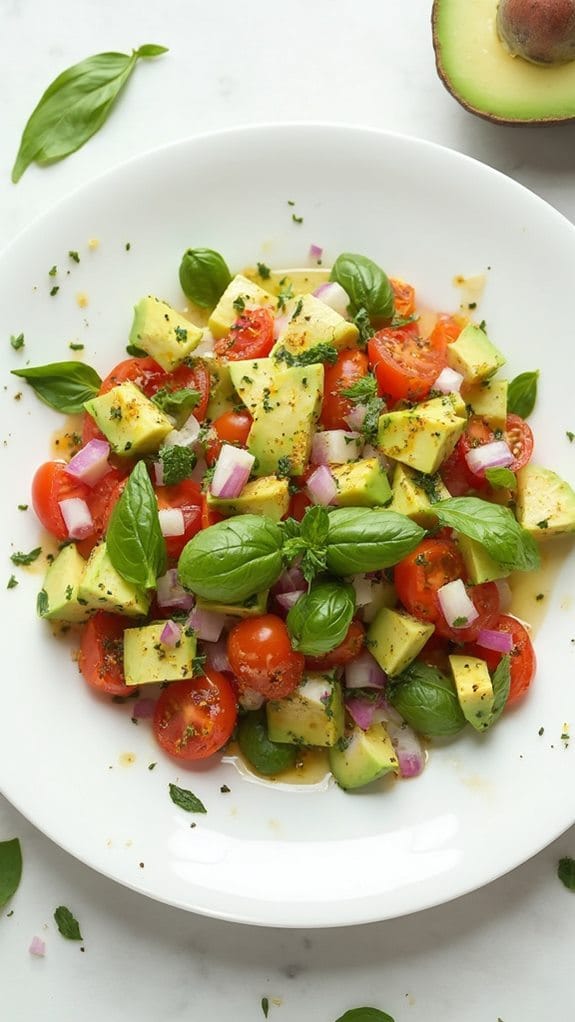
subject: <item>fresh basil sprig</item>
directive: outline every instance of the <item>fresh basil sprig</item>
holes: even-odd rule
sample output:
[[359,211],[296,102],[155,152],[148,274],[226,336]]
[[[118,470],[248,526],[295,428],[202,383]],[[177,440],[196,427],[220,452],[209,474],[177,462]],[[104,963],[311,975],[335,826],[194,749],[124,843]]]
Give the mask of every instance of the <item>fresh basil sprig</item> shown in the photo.
[[447,526],[480,543],[499,565],[512,570],[528,571],[536,569],[540,562],[539,552],[535,541],[519,524],[508,508],[473,497],[456,497],[435,503],[433,510],[441,526]]
[[159,521],[156,497],[144,462],[140,461],[134,467],[110,518],[106,536],[107,551],[114,567],[127,581],[149,588],[154,587],[158,578],[166,568],[166,547]]
[[330,279],[337,282],[347,293],[350,299],[350,312],[353,317],[364,308],[371,321],[380,321],[392,319],[395,309],[394,292],[388,276],[378,265],[365,256],[343,252],[336,260],[332,269]]
[[47,88],[31,115],[24,129],[12,174],[12,180],[15,184],[32,162],[44,165],[60,160],[79,149],[96,133],[106,120],[114,104],[134,69],[138,59],[155,57],[167,52],[167,48],[153,44],[146,44],[128,54],[110,52],[94,55],[65,70]]
[[466,721],[460,706],[455,689],[450,679],[437,668],[415,660],[387,687],[387,697],[392,705],[410,726],[420,733],[429,737],[448,737],[456,734],[465,727]]
[[326,508],[318,505],[307,509],[300,524],[292,518],[280,524],[284,537],[283,553],[284,563],[288,564],[299,557],[301,569],[306,581],[311,582],[316,575],[326,570],[326,543],[329,525],[329,516]]
[[216,600],[220,603],[238,603],[268,588],[278,579],[282,569],[282,532],[276,524],[263,517],[247,514],[233,517],[202,530],[187,543],[179,559],[178,570],[181,583],[188,590],[208,600]]
[[5,905],[17,890],[21,880],[22,870],[22,856],[20,842],[17,838],[0,842],[0,908]]
[[363,508],[340,508],[330,512],[328,520],[329,525],[326,546],[326,568],[334,574],[344,576],[380,570],[396,564],[419,544],[426,532],[407,517],[392,511]]
[[531,372],[525,372],[519,375],[512,380],[509,385],[507,399],[507,407],[508,413],[515,414],[525,419],[530,415],[536,402],[539,370]]
[[82,412],[84,403],[97,395],[102,382],[98,374],[92,367],[80,362],[72,361],[52,363],[42,366],[12,370],[12,374],[26,380],[41,400],[51,407],[66,414],[77,414]]
[[345,638],[355,610],[355,594],[352,586],[333,581],[324,581],[313,585],[309,591],[301,597],[288,613],[286,623],[293,648],[309,656],[321,656],[338,646]]
[[186,249],[180,264],[179,273],[180,284],[187,298],[201,308],[213,309],[228,286],[232,279],[230,271],[223,257],[216,251],[206,248]]

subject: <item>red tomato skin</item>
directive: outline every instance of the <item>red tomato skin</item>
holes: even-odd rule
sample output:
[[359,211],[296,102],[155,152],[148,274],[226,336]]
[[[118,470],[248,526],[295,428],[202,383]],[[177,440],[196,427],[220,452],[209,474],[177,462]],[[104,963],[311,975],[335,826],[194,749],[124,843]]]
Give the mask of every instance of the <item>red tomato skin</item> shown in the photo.
[[442,585],[464,576],[465,569],[462,557],[455,542],[449,539],[426,538],[412,552],[394,567],[394,581],[400,601],[409,613],[420,619],[435,623],[440,614],[436,596],[437,591]]
[[74,497],[87,500],[90,493],[90,488],[84,484],[75,480],[66,472],[65,462],[57,461],[49,461],[40,465],[36,471],[32,481],[31,494],[31,500],[34,511],[42,526],[56,538],[60,540],[68,539],[68,532],[59,505],[59,501]]
[[187,542],[202,528],[202,494],[199,485],[189,478],[174,486],[156,486],[155,490],[159,509],[172,509],[176,508],[182,510],[184,517],[185,531],[183,535],[165,538],[168,557],[173,560],[178,558]]
[[320,417],[320,421],[325,429],[350,429],[346,419],[355,406],[355,402],[341,394],[342,390],[347,389],[367,375],[368,369],[368,362],[367,355],[363,352],[355,350],[345,350],[340,353],[336,362],[332,365],[326,364],[324,368],[324,397]]
[[412,285],[398,279],[390,278],[390,283],[394,292],[395,312],[397,316],[407,317],[412,315],[415,311],[415,290]]
[[222,445],[226,443],[242,447],[246,445],[253,420],[249,412],[245,411],[239,412],[230,411],[223,414],[212,423],[212,434],[208,439],[205,452],[206,463],[210,467],[215,464],[219,456]]
[[412,323],[398,328],[387,327],[377,332],[368,342],[369,363],[373,366],[378,383],[378,389],[381,396],[396,401],[405,399],[418,402],[427,396],[435,380],[446,364],[445,352],[446,344],[438,339],[434,341],[420,337],[417,323]]
[[[509,696],[507,702],[508,706],[520,700],[526,693],[533,681],[537,670],[537,660],[535,650],[528,631],[523,624],[511,615],[501,614],[491,626],[492,630],[509,632],[512,636],[514,643],[510,656],[511,679]],[[472,656],[485,660],[491,673],[495,670],[504,655],[476,644],[466,647],[465,652]]]
[[240,689],[247,688],[253,689],[269,699],[281,699],[291,694],[302,679],[305,666],[305,657],[292,649],[290,638],[285,624],[281,618],[271,614],[267,614],[256,618],[246,619],[235,625],[229,633],[228,642],[228,657],[232,671],[236,678]]
[[274,318],[272,313],[268,308],[260,307],[245,310],[238,318],[226,336],[215,341],[214,351],[218,357],[231,361],[264,357],[268,356],[274,344]]
[[120,616],[99,611],[84,626],[81,637],[78,664],[85,681],[94,690],[107,695],[123,697],[133,695],[135,690],[133,686],[127,686],[124,681],[123,658],[123,636],[126,623]]
[[192,762],[208,758],[221,749],[229,740],[233,732],[237,717],[237,704],[232,686],[225,675],[210,668],[205,668],[205,673],[192,679],[170,683],[161,693],[157,701],[152,724],[154,736],[163,750],[172,757],[182,761]]

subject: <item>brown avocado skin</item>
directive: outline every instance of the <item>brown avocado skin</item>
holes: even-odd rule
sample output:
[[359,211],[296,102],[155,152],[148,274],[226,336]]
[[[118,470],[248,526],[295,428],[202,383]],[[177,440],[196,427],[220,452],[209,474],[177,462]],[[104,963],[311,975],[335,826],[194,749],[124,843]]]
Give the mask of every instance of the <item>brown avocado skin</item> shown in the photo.
[[[575,122],[575,112],[566,114],[549,112],[542,116],[512,116],[490,110],[487,106],[483,107],[474,102],[455,87],[452,81],[444,59],[444,47],[441,36],[440,23],[443,6],[453,0],[434,0],[431,15],[432,36],[435,55],[436,69],[439,77],[447,90],[456,101],[469,112],[492,123],[512,126],[561,125]],[[497,8],[497,0],[493,0],[493,18]],[[499,44],[504,50],[504,44],[495,38],[494,45]],[[504,51],[509,54],[508,49]]]

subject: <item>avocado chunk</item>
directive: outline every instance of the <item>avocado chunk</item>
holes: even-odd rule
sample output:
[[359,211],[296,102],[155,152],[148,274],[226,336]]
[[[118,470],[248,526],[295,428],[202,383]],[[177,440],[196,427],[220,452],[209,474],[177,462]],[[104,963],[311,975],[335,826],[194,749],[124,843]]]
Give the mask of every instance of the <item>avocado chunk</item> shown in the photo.
[[279,479],[275,476],[266,476],[247,483],[238,497],[234,498],[218,498],[208,492],[207,497],[208,507],[217,511],[222,515],[229,516],[240,514],[252,514],[265,516],[275,522],[279,522],[288,511],[290,499],[288,480],[284,478]]
[[530,463],[518,471],[517,476],[516,514],[519,524],[528,532],[538,540],[548,539],[558,535],[575,532],[575,493],[572,487],[552,470]]
[[233,411],[236,403],[236,397],[230,371],[232,363],[223,362],[215,358],[204,358],[203,363],[210,373],[212,382],[210,392],[210,396],[206,413],[206,419],[213,421],[227,412]]
[[474,657],[459,655],[451,655],[449,660],[460,706],[467,721],[478,731],[484,731],[489,725],[489,720],[494,702],[494,692],[488,668],[486,662]]
[[398,462],[394,470],[392,489],[392,500],[388,509],[404,515],[425,528],[433,527],[437,521],[433,511],[433,504],[443,499],[448,499],[451,495],[438,474],[430,475],[416,472],[404,465]]
[[383,607],[392,608],[397,605],[397,593],[395,587],[392,582],[382,580],[372,582],[371,587],[371,602],[362,609],[362,614],[363,620],[366,624],[372,622]]
[[416,657],[434,631],[434,624],[423,622],[401,611],[386,607],[383,607],[372,622],[367,633],[367,637],[370,651],[381,667],[387,674],[393,676],[401,673]]
[[208,325],[211,332],[216,339],[227,336],[231,328],[245,308],[262,307],[269,307],[273,309],[276,303],[271,295],[245,276],[238,274],[232,279],[209,318]]
[[73,623],[85,621],[92,611],[84,602],[78,602],[78,590],[83,578],[86,563],[74,544],[68,544],[58,554],[48,569],[44,580],[43,587],[38,599],[38,614],[43,618]]
[[334,678],[325,674],[311,672],[306,674],[297,689],[289,696],[281,700],[269,701],[266,705],[268,736],[272,742],[323,747],[332,747],[344,734],[344,708],[341,684]]
[[357,326],[352,322],[346,320],[329,306],[311,294],[307,294],[293,299],[287,310],[289,317],[287,324],[280,334],[271,355],[281,349],[285,349],[294,355],[298,355],[320,344],[329,344],[340,350],[356,346],[359,333]]
[[256,617],[266,613],[269,590],[265,590],[248,598],[241,603],[233,604],[207,600],[199,596],[196,597],[196,608],[240,618]]
[[309,460],[314,429],[319,415],[323,393],[324,369],[322,364],[314,364],[306,367],[292,367],[275,373],[270,386],[264,390],[264,397],[253,413],[254,420],[248,437],[247,448],[257,460],[254,473],[259,476],[268,476],[283,470],[288,471],[290,475],[302,475]]
[[230,378],[236,392],[251,413],[263,402],[266,390],[270,391],[273,378],[276,372],[275,364],[271,358],[262,358],[250,360],[240,360],[229,363]]
[[455,404],[451,394],[440,398],[435,398],[419,404],[411,409],[402,409],[381,415],[379,419],[378,434],[378,447],[387,456],[426,474],[434,474],[443,462],[451,453],[465,428],[466,419],[462,414],[458,414],[459,400]]
[[433,38],[438,74],[453,97],[471,112],[494,122],[516,124],[551,123],[575,119],[575,62],[551,66],[539,66],[510,54],[499,38],[496,27],[496,0],[435,0],[433,8]]
[[183,680],[192,678],[194,673],[193,660],[196,654],[196,638],[182,632],[181,638],[174,647],[164,645],[161,640],[161,635],[166,623],[161,621],[137,628],[127,628],[124,632],[124,667],[125,683],[130,686],[138,686],[160,682]]
[[471,415],[481,416],[493,430],[506,430],[508,380],[490,379],[465,387],[463,395]]
[[143,349],[168,373],[177,368],[202,340],[203,330],[195,325],[165,302],[153,296],[148,296],[141,299],[134,308],[134,316],[129,339],[131,344]]
[[383,723],[376,723],[365,731],[355,727],[344,735],[336,745],[329,750],[329,762],[330,768],[339,786],[346,790],[362,787],[390,772],[397,772],[398,762],[391,740]]
[[292,294],[302,295],[314,292],[319,286],[329,281],[331,269],[320,267],[314,267],[298,269],[271,269],[263,264],[259,264],[264,270],[265,275],[262,276],[259,269],[245,269],[245,276],[275,296],[288,291]]
[[468,324],[461,332],[456,340],[447,346],[446,356],[448,365],[453,369],[462,374],[466,383],[471,384],[479,383],[490,378],[499,368],[505,364],[505,359],[499,350],[492,344],[484,330],[474,324]]
[[131,617],[142,617],[149,611],[150,597],[143,588],[125,580],[114,568],[107,552],[106,543],[104,542],[96,546],[91,553],[78,588],[78,602],[93,610],[101,610]]
[[391,500],[391,489],[386,475],[381,466],[378,457],[362,459],[339,466],[331,466],[331,472],[336,484],[338,492],[333,501],[334,505],[340,507],[368,507],[385,506]]
[[476,585],[495,580],[505,578],[510,574],[509,569],[504,568],[493,559],[482,544],[462,534],[458,534],[458,543],[469,580],[472,584]]
[[239,719],[237,731],[237,738],[240,749],[246,760],[253,766],[256,771],[265,776],[275,776],[295,766],[298,754],[296,748],[290,745],[272,742],[269,737],[265,710],[248,713]]
[[84,403],[84,408],[93,418],[101,431],[109,442],[114,452],[120,456],[132,457],[157,451],[161,443],[174,427],[170,419],[131,382],[126,382]]

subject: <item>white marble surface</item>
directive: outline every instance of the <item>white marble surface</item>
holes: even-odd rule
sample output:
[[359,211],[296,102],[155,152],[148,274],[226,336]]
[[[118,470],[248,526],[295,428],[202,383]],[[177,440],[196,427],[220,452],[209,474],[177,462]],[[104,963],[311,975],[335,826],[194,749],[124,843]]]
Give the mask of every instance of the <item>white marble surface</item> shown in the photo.
[[[0,245],[5,245],[40,213],[88,179],[137,154],[191,134],[244,123],[313,120],[359,123],[423,137],[470,154],[517,178],[575,221],[573,178],[575,127],[519,129],[494,126],[467,115],[447,94],[435,75],[429,23],[430,0],[293,0],[283,6],[275,1],[181,0],[145,5],[135,0],[0,0],[0,38],[3,42],[0,89]],[[575,853],[575,830],[509,876],[454,903],[398,921],[345,931],[277,931],[243,928],[203,919],[145,900],[95,874],[50,843],[0,798],[0,840],[19,835],[24,851],[24,877],[8,916],[0,914],[0,1015],[5,1022],[42,1018],[45,1022],[204,1019],[245,1021],[263,1019],[260,1000],[269,997],[271,1020],[333,1022],[346,1008],[367,1003],[386,1009],[398,1022],[534,1022],[544,1015],[566,1022],[574,1016],[571,975],[575,903],[555,877],[559,855]],[[169,56],[139,67],[110,122],[82,151],[49,169],[31,168],[16,187],[8,179],[23,125],[43,89],[58,72],[87,55],[109,49],[127,50],[146,41],[170,46]],[[51,912],[61,903],[71,906],[82,924],[85,951],[56,934]],[[46,939],[47,957],[35,960],[26,951],[34,933]],[[1,724],[20,727],[25,741],[25,721]]]

